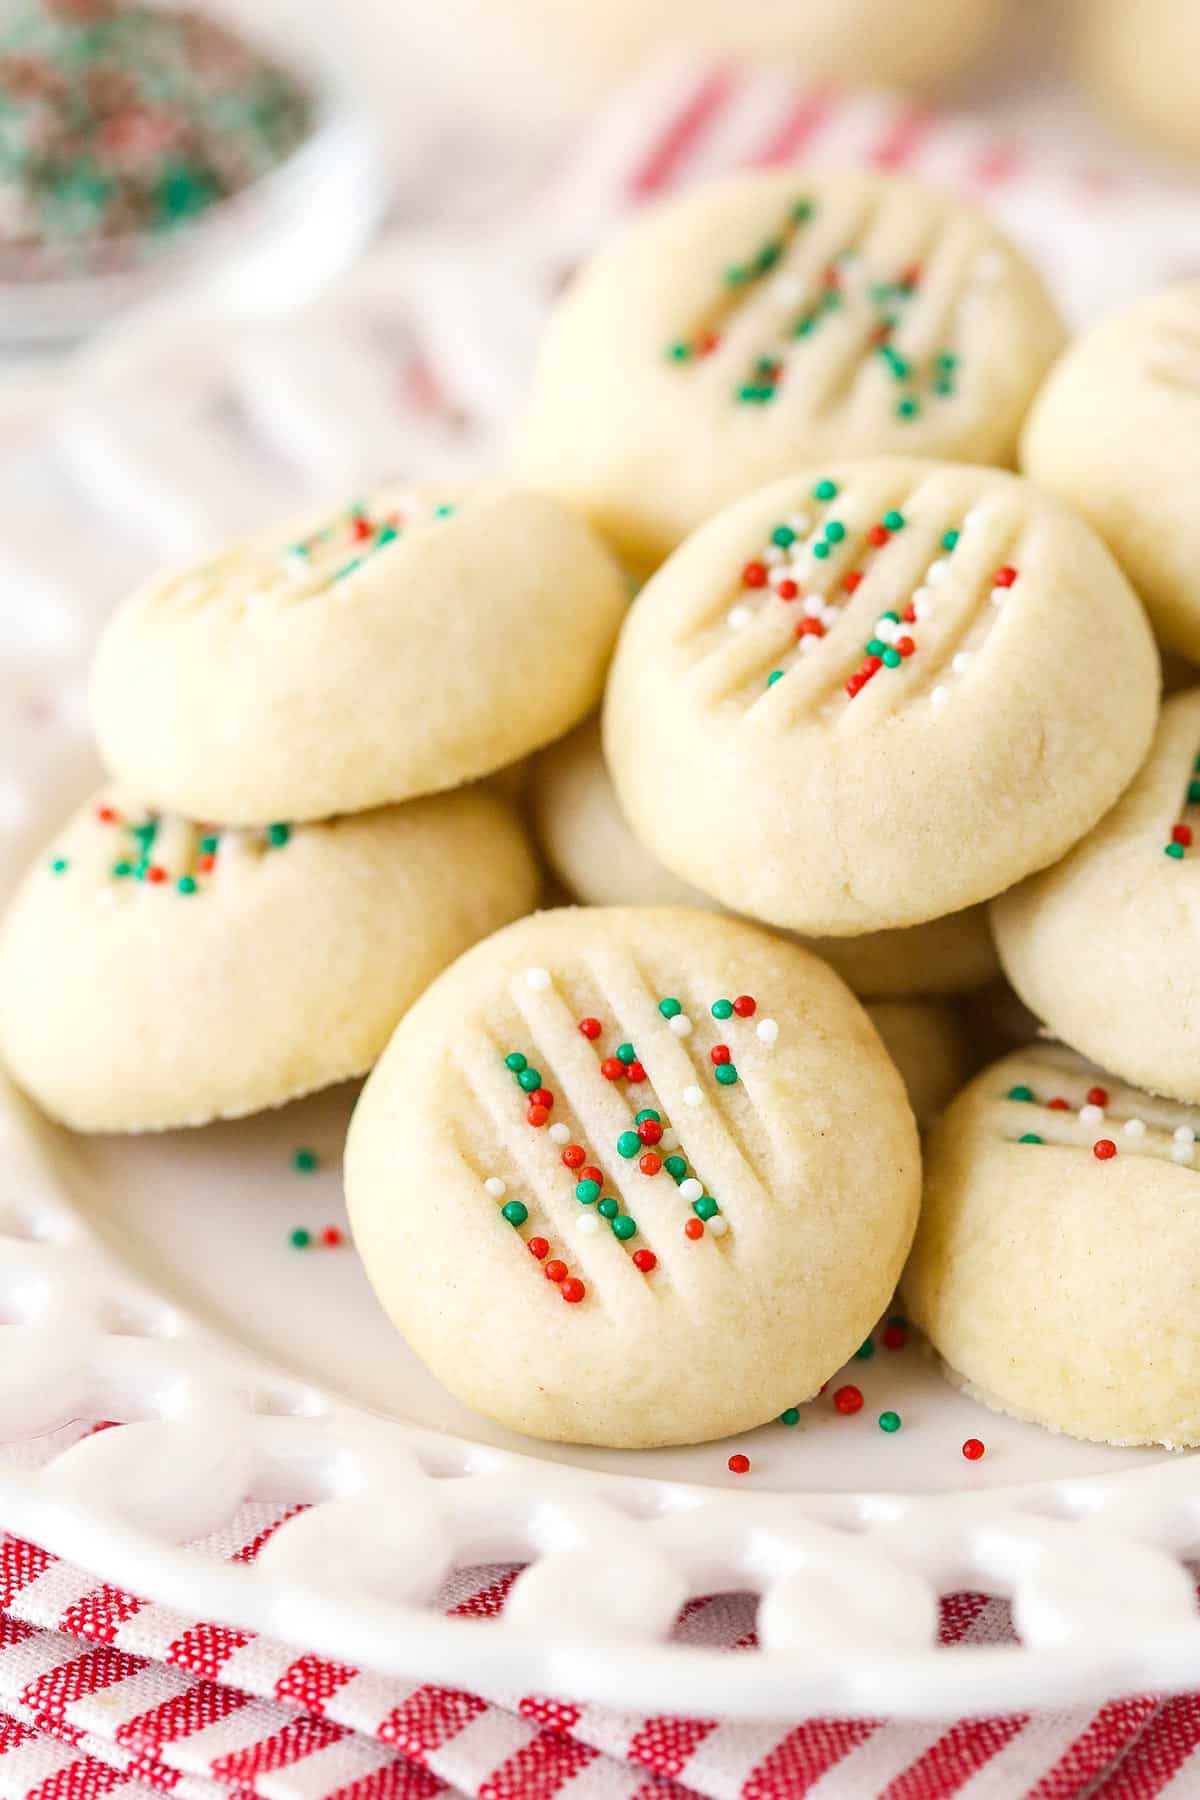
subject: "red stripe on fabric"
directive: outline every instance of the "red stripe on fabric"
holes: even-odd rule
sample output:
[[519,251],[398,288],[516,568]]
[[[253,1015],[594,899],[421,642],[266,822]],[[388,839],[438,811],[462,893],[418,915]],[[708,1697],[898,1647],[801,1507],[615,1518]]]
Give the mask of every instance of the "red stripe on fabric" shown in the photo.
[[7,1614],[0,1614],[0,1649],[26,1640],[36,1634],[38,1628]]
[[271,1736],[214,1759],[211,1765],[211,1776],[215,1781],[231,1780],[252,1785],[258,1776],[295,1763],[349,1736],[349,1728],[324,1718],[300,1714]]
[[166,1662],[208,1679],[215,1679],[235,1651],[252,1641],[253,1633],[202,1622],[184,1632],[170,1644],[165,1653]]
[[971,172],[975,181],[984,186],[992,187],[1001,185],[1015,178],[1024,168],[1027,158],[1024,145],[1018,139],[996,139],[987,146],[974,161]]
[[67,1608],[61,1617],[60,1628],[72,1635],[102,1642],[111,1642],[121,1624],[143,1607],[145,1601],[120,1589],[104,1584],[93,1590]]
[[0,1756],[37,1736],[36,1731],[30,1726],[5,1714],[0,1714]]
[[252,1562],[271,1538],[286,1522],[308,1509],[306,1505],[295,1505],[282,1514],[278,1519],[261,1529],[251,1540],[235,1553],[230,1560],[237,1562]]
[[582,1710],[579,1706],[539,1696],[527,1696],[520,1699],[518,1709],[520,1715],[538,1724],[546,1729],[567,1732],[571,1731],[580,1719]]
[[147,1752],[156,1752],[165,1744],[173,1743],[213,1724],[244,1707],[251,1699],[250,1695],[240,1690],[201,1680],[187,1689],[117,1727],[114,1741]]
[[678,1776],[697,1747],[716,1727],[716,1721],[663,1717],[653,1717],[645,1720],[631,1741],[626,1752],[627,1759],[667,1776]]
[[1121,1756],[1163,1703],[1151,1697],[1139,1696],[1112,1702],[1102,1708],[1084,1731],[1029,1792],[1026,1800],[1072,1800]]
[[798,1800],[825,1773],[878,1729],[876,1721],[815,1719],[789,1732],[748,1776],[741,1789],[741,1800],[779,1800],[779,1795],[786,1795],[788,1800]]
[[1096,1800],[1152,1800],[1192,1755],[1200,1742],[1200,1694],[1187,1694],[1167,1701],[1114,1771],[1094,1791]]
[[17,1594],[39,1577],[56,1559],[36,1546],[20,1538],[6,1537],[0,1541],[0,1607],[6,1608],[10,1606]]
[[158,1790],[168,1792],[174,1789],[181,1778],[183,1772],[169,1767],[157,1760],[149,1757],[135,1757],[130,1760],[126,1772],[129,1777],[142,1782]]
[[943,1597],[940,1603],[939,1640],[940,1644],[952,1644],[960,1641],[991,1601],[987,1594],[971,1592],[960,1592]]
[[811,138],[828,120],[833,109],[833,98],[827,90],[816,90],[802,97],[790,110],[782,122],[767,139],[762,149],[753,159],[753,166],[772,166],[792,160]]
[[867,160],[879,167],[894,169],[902,167],[910,161],[934,125],[933,116],[922,108],[911,108],[899,114],[891,123],[879,141],[870,152]]
[[19,1699],[39,1719],[43,1717],[61,1719],[67,1707],[81,1698],[102,1690],[137,1673],[146,1666],[146,1659],[117,1650],[106,1644],[102,1644],[46,1671],[22,1688]]
[[461,1691],[426,1685],[417,1690],[389,1713],[378,1728],[377,1735],[385,1742],[395,1745],[409,1755],[421,1760],[438,1749],[487,1709],[486,1703],[477,1697]]
[[447,1791],[447,1784],[430,1770],[415,1765],[403,1758],[398,1758],[375,1771],[325,1796],[323,1800],[432,1800],[433,1796]]
[[653,146],[625,179],[625,192],[631,200],[642,200],[671,184],[685,157],[724,105],[733,88],[733,81],[728,72],[719,70],[710,73],[693,89],[668,121]]
[[483,1617],[494,1617],[500,1614],[511,1589],[521,1571],[520,1566],[510,1569],[466,1600],[451,1608],[448,1616]]
[[126,1779],[123,1773],[90,1757],[85,1757],[73,1761],[61,1768],[27,1791],[22,1800],[92,1800],[96,1797],[110,1792],[113,1787]]
[[964,1784],[1023,1730],[1028,1721],[1028,1715],[1016,1715],[1008,1718],[973,1718],[958,1721],[882,1791],[878,1800],[944,1800],[957,1793]]
[[600,1756],[599,1751],[572,1738],[545,1731],[525,1745],[497,1769],[477,1789],[478,1800],[551,1800],[561,1787]]
[[338,1664],[309,1653],[294,1661],[276,1681],[274,1692],[277,1699],[294,1701],[312,1714],[323,1713],[325,1702],[342,1686],[359,1672],[353,1666]]

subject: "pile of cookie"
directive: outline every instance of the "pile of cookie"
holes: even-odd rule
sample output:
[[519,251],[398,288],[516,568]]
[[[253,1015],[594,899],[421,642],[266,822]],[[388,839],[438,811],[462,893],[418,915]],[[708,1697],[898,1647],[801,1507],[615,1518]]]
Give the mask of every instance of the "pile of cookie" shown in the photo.
[[[93,692],[97,740],[113,783],[63,829],[24,881],[0,936],[0,1050],[12,1075],[49,1115],[80,1131],[146,1131],[235,1117],[370,1070],[346,1146],[347,1194],[355,1238],[380,1299],[412,1347],[456,1395],[516,1430],[614,1447],[696,1442],[760,1425],[818,1390],[862,1342],[896,1290],[955,1380],[995,1407],[1085,1437],[1121,1443],[1200,1443],[1200,1060],[1194,1052],[1200,915],[1200,689],[1161,702],[1159,643],[1200,662],[1200,536],[1185,484],[1200,460],[1200,286],[1153,298],[1071,347],[1036,273],[980,212],[894,175],[786,172],[743,175],[649,214],[577,278],[552,320],[508,482],[393,488],[153,583],[116,612],[99,647]],[[984,1040],[1008,1052],[970,1080]]]

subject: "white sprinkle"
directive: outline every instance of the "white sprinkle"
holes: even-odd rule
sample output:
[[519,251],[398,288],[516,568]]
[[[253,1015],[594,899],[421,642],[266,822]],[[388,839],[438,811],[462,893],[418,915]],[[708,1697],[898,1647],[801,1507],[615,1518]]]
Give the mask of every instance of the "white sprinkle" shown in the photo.
[[788,270],[777,275],[772,283],[770,291],[773,297],[786,307],[795,304],[804,298],[804,285],[798,276]]
[[948,702],[950,697],[948,688],[939,684],[932,689],[930,696],[931,705],[936,709],[942,709]]
[[1182,1125],[1174,1129],[1172,1136],[1175,1142],[1182,1143],[1195,1143],[1196,1133],[1193,1127]]
[[1183,1165],[1190,1165],[1193,1161],[1195,1146],[1193,1144],[1180,1141],[1172,1144],[1170,1153],[1173,1161]]
[[765,550],[762,557],[763,562],[769,566],[776,567],[786,560],[786,550],[781,546],[772,542]]
[[971,652],[961,651],[954,655],[951,666],[954,673],[960,675],[966,672],[973,660]]
[[1008,598],[1008,589],[1001,587],[996,587],[991,590],[990,597],[990,601],[993,606],[998,608],[1003,606]]
[[802,657],[810,655],[816,650],[821,640],[815,635],[809,634],[799,639],[799,652]]
[[1081,1124],[1092,1126],[1100,1124],[1105,1116],[1103,1108],[1095,1104],[1087,1104],[1079,1109],[1078,1119]]
[[975,530],[986,521],[987,515],[986,510],[983,506],[977,505],[968,511],[963,521],[962,530]]
[[824,597],[818,593],[805,596],[802,602],[803,613],[811,617],[821,617],[826,609],[827,603]]
[[733,607],[727,614],[727,623],[733,630],[740,630],[744,628],[752,621],[753,615],[751,608],[742,604]]
[[688,1037],[693,1029],[693,1023],[686,1014],[680,1013],[673,1016],[669,1021],[669,1026],[673,1033],[682,1038]]
[[1123,1128],[1125,1135],[1135,1139],[1141,1139],[1145,1137],[1147,1128],[1143,1120],[1135,1117],[1126,1121]]
[[940,585],[950,576],[951,566],[947,558],[940,558],[930,565],[925,578],[926,582],[932,586]]
[[893,645],[902,632],[902,626],[895,621],[885,618],[880,618],[875,625],[875,634],[881,641]]
[[718,1237],[725,1235],[728,1230],[728,1222],[723,1215],[717,1214],[707,1221],[706,1228],[711,1235]]
[[702,1183],[694,1177],[690,1177],[681,1182],[678,1190],[680,1198],[689,1204],[701,1198],[704,1193],[704,1188]]
[[807,534],[811,527],[811,517],[803,512],[796,512],[789,516],[786,522],[795,533],[802,536]]
[[110,906],[116,903],[116,891],[113,887],[105,886],[97,889],[95,895],[97,904],[104,906]]
[[582,1235],[593,1235],[597,1233],[600,1227],[600,1221],[594,1213],[588,1211],[580,1214],[576,1221],[576,1228]]
[[499,1199],[503,1197],[507,1191],[506,1183],[500,1178],[492,1176],[487,1178],[484,1182],[484,1186],[487,1193],[494,1198]]
[[691,1107],[695,1107],[703,1104],[703,1094],[701,1088],[697,1085],[693,1084],[686,1087],[683,1092],[684,1103]]
[[756,1036],[765,1045],[770,1046],[775,1044],[779,1035],[779,1027],[777,1021],[768,1017],[760,1020],[756,1027]]
[[526,981],[529,988],[535,991],[543,991],[549,988],[551,984],[551,977],[549,971],[542,967],[531,967],[526,972]]
[[672,1128],[667,1128],[663,1133],[660,1143],[664,1151],[672,1151],[678,1148],[680,1142],[678,1132]]
[[550,1125],[549,1134],[552,1141],[559,1144],[568,1142],[570,1138],[569,1128],[561,1122]]
[[915,593],[912,600],[912,606],[915,618],[920,621],[928,617],[933,609],[934,597],[927,589],[921,588]]

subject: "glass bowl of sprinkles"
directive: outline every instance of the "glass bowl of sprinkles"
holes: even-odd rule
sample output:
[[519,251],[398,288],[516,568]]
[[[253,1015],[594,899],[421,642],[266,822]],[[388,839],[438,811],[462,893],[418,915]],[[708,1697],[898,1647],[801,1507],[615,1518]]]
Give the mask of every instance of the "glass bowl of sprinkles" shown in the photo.
[[227,0],[9,0],[0,6],[0,347],[78,340],[133,303],[174,291],[264,307],[313,292],[357,253],[375,224],[384,201],[372,130],[342,76],[338,45],[321,41],[318,17],[257,0],[253,8]]

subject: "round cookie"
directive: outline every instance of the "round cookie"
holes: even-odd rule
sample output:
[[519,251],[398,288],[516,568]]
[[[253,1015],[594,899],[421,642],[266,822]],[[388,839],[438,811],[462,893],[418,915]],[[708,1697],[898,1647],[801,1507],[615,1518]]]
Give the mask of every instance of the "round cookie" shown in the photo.
[[[550,868],[573,897],[589,905],[693,905],[717,909],[719,904],[678,878],[653,858],[633,834],[620,809],[602,753],[598,720],[590,720],[536,758],[531,779],[530,806],[533,827]],[[828,961],[857,994],[899,999],[916,995],[955,994],[979,988],[998,974],[998,964],[984,906],[901,930],[873,932],[857,938],[806,939],[807,946]]]
[[596,705],[627,600],[625,580],[586,524],[547,498],[494,481],[470,486],[393,487],[339,513],[234,546],[198,568],[154,581],[118,608],[101,641],[93,677],[93,708],[101,756],[113,775],[148,802],[188,817],[255,825],[276,818],[319,819],[450,788],[504,767],[568,729]]
[[748,915],[808,934],[849,936],[941,917],[989,897],[1061,855],[1101,817],[1136,771],[1150,742],[1158,699],[1158,662],[1151,634],[1135,595],[1099,539],[1073,512],[1018,478],[990,469],[898,461],[853,463],[796,476],[737,503],[693,535],[643,589],[625,624],[607,689],[603,739],[618,798],[636,834],[675,873]]
[[434,983],[406,1016],[362,1094],[348,1134],[345,1184],[355,1240],[379,1298],[414,1350],[460,1400],[522,1432],[562,1441],[634,1447],[702,1441],[762,1424],[818,1389],[860,1343],[889,1299],[912,1236],[919,1188],[919,1147],[901,1081],[862,1008],[820,959],[737,920],[674,909],[568,909],[527,918],[476,947]]
[[1195,508],[1179,500],[1200,477],[1200,282],[1144,298],[1078,339],[1056,365],[1031,409],[1020,446],[1023,469],[1039,484],[1072,504],[1106,540],[1146,605],[1159,639],[1195,662],[1200,661],[1200,521]]
[[1200,161],[1200,112],[1197,107],[1196,69],[1200,61],[1200,14],[1193,0],[1090,0],[1078,9],[1076,52],[1078,72],[1103,118],[1125,128],[1154,147],[1186,163]]
[[703,188],[648,214],[583,272],[559,305],[545,339],[516,456],[522,479],[579,507],[617,544],[633,566],[650,568],[720,507],[810,461],[861,455],[913,455],[1011,465],[1025,409],[1064,338],[1058,316],[1037,274],[982,213],[936,190],[878,171],[785,171],[749,174]]
[[991,1407],[1079,1437],[1121,1444],[1200,1444],[1200,1163],[1196,1143],[1200,1113],[1120,1085],[1060,1045],[1024,1049],[987,1069],[952,1103],[926,1144],[925,1192],[916,1242],[901,1284],[906,1311],[944,1360],[950,1378]]
[[436,974],[471,943],[535,905],[539,878],[524,834],[504,804],[481,788],[318,824],[233,830],[153,815],[115,790],[104,791],[66,825],[20,886],[0,930],[0,1051],[11,1074],[50,1115],[82,1131],[143,1131],[203,1123],[267,1108],[369,1069],[404,1010]]
[[1131,786],[1091,833],[1060,862],[1000,897],[992,907],[994,931],[1005,971],[1020,996],[1054,1034],[1133,1084],[1186,1101],[1200,1102],[1200,778],[1200,687],[1166,701],[1150,755]]
[[902,1078],[920,1131],[927,1131],[978,1066],[963,1024],[952,1006],[934,1001],[898,1000],[868,1002],[865,1008]]

